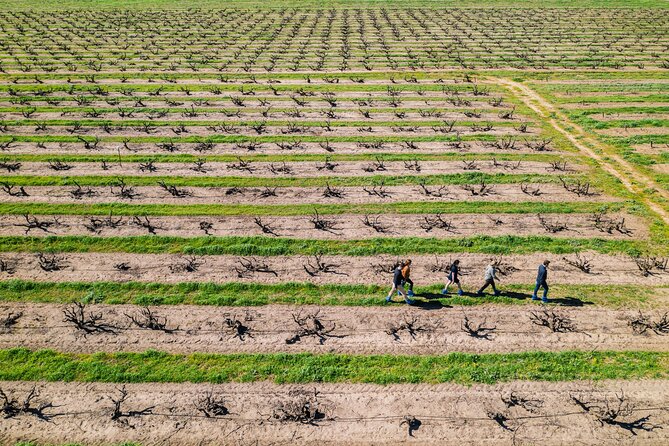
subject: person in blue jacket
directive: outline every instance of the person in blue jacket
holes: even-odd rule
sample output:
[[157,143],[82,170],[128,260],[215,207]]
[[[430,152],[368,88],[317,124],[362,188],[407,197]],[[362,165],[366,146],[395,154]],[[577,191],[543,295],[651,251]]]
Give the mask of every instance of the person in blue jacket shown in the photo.
[[538,300],[537,294],[540,288],[543,288],[543,293],[542,302],[546,303],[548,301],[547,297],[549,289],[547,282],[548,272],[549,260],[545,260],[539,267],[536,282],[535,288],[533,293],[532,300]]

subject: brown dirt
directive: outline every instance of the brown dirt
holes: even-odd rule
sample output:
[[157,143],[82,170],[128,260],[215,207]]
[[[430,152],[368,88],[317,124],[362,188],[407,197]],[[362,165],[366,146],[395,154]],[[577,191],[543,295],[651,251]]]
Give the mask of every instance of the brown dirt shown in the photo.
[[[101,383],[53,383],[1,382],[0,388],[17,398],[24,398],[34,384],[39,388],[39,401],[52,401],[58,407],[47,412],[61,414],[48,423],[23,414],[0,423],[0,441],[7,445],[26,440],[50,443],[78,442],[95,445],[132,441],[148,445],[167,445],[190,446],[255,444],[260,445],[334,445],[397,445],[409,442],[430,445],[457,445],[502,446],[522,444],[561,445],[569,444],[594,445],[626,444],[659,446],[669,443],[669,430],[636,431],[636,436],[617,426],[599,424],[593,414],[586,414],[571,400],[571,396],[594,403],[614,402],[622,392],[633,405],[634,411],[621,419],[628,422],[648,415],[650,423],[666,427],[669,414],[662,409],[669,399],[669,388],[663,380],[549,383],[522,381],[496,385],[475,385],[471,387],[450,384],[430,385],[313,384],[307,385],[277,385],[269,383],[195,384],[126,384],[128,396],[122,410],[140,410],[155,405],[152,415],[129,418],[125,422],[110,420],[114,405],[110,398],[118,398],[120,385]],[[277,405],[315,392],[326,419],[314,425],[273,420],[272,415]],[[223,400],[231,415],[207,419],[194,406],[195,402],[209,391]],[[534,400],[538,407],[532,411],[517,406],[508,409],[501,399],[513,393],[519,397]],[[400,424],[407,415],[420,421],[420,426],[409,434],[408,426]],[[487,413],[504,413],[508,430],[491,420]]]
[[645,113],[641,112],[639,113],[608,113],[603,115],[601,114],[590,115],[590,118],[597,121],[605,122],[617,120],[630,120],[653,119],[669,119],[669,114],[665,113]]
[[[277,83],[272,84],[263,79],[259,79],[253,83],[243,80],[230,79],[226,82],[226,86],[245,87],[253,86],[258,87],[265,85],[304,85],[306,80],[299,78],[283,78]],[[220,85],[220,81],[216,79],[204,79],[193,77],[187,78],[178,78],[172,79],[173,83],[179,84],[196,85]],[[461,83],[460,80],[443,77],[439,78],[435,77],[435,79],[422,79],[418,82],[413,84],[416,88],[427,85],[456,85]],[[97,79],[97,83],[104,84],[139,84],[147,82],[145,78],[137,77],[133,77],[133,73],[129,73],[127,79],[124,83],[118,78],[103,78]],[[346,78],[340,78],[338,83],[334,84],[330,84],[317,77],[312,77],[309,83],[313,85],[361,85]],[[376,84],[387,85],[391,81],[382,78],[372,79],[364,79],[364,85]],[[60,84],[63,80],[53,79],[42,79],[43,84]],[[395,80],[397,84],[411,84],[405,81],[403,75],[398,75]],[[84,81],[73,79],[71,84],[87,84]],[[154,79],[154,84],[159,85],[166,82],[162,80]],[[192,74],[192,72],[178,70],[174,73],[187,73]],[[199,92],[193,92],[194,95]]]
[[[332,131],[325,131],[321,126],[312,126],[298,132],[289,134],[296,137],[303,136],[338,137],[363,137],[367,136],[386,137],[428,137],[442,134],[436,132],[430,127],[419,127],[414,131],[393,131],[392,127],[375,126],[369,124],[372,128],[371,132],[359,131],[357,126],[347,127],[332,127]],[[455,125],[449,135],[475,136],[480,135],[502,136],[513,135],[521,137],[535,136],[539,133],[537,128],[528,127],[527,132],[523,134],[511,127],[496,126],[490,131],[477,131],[468,126]],[[19,136],[40,136],[44,134],[37,131],[31,126],[10,126],[7,132]],[[146,137],[148,134],[133,127],[126,127],[112,132],[113,137],[123,136],[132,138],[139,137]],[[204,137],[218,134],[205,126],[188,124],[188,136],[199,136]],[[175,136],[170,126],[159,126],[149,134],[153,137],[174,138]],[[262,136],[283,136],[287,126],[268,126]],[[66,126],[50,126],[49,131],[49,136],[70,136]],[[249,127],[240,126],[234,134],[238,136],[257,137],[257,133]],[[101,127],[91,127],[86,135],[91,137],[96,136],[102,138],[110,136]]]
[[[550,80],[546,81],[542,80],[533,80],[533,83],[537,83],[549,85],[565,85],[569,84],[578,85],[604,85],[609,86],[613,84],[636,85],[643,85],[645,84],[636,79],[605,79],[607,78],[599,79],[580,79],[570,79]],[[667,79],[658,78],[656,79],[650,79],[646,82],[661,84],[669,83]]]
[[[92,305],[86,310],[102,314],[104,322],[120,328],[117,334],[94,334],[84,337],[63,319],[63,310],[71,305],[11,303],[0,307],[0,316],[21,311],[24,315],[14,327],[0,332],[0,348],[12,348],[18,345],[32,349],[51,348],[59,351],[83,353],[156,350],[187,354],[194,352],[224,353],[295,352],[369,354],[443,354],[451,352],[496,353],[529,351],[595,350],[620,350],[665,351],[669,348],[669,338],[656,335],[634,335],[627,322],[636,312],[589,308],[562,308],[554,311],[573,320],[576,332],[553,333],[530,322],[530,312],[542,309],[491,305],[475,307],[443,307],[438,311],[417,307],[396,308],[287,306],[239,307],[170,306],[150,307],[156,315],[166,320],[170,332],[142,329],[133,324],[126,315],[139,317],[140,307],[128,305]],[[317,314],[326,327],[336,327],[322,345],[316,337],[306,337],[289,346],[285,341],[300,331],[292,316]],[[476,325],[485,322],[485,327],[496,327],[488,339],[474,338],[461,329],[465,314]],[[395,337],[387,333],[389,329],[417,317],[416,326],[427,330],[416,334],[414,339],[404,330]],[[249,335],[238,339],[225,323],[226,318],[237,319],[250,329]],[[655,318],[661,315],[650,313]]]
[[[461,201],[538,202],[610,202],[619,200],[604,195],[580,196],[565,190],[562,186],[551,184],[528,184],[530,189],[540,189],[541,195],[534,196],[523,193],[519,184],[492,184],[492,193],[483,196],[479,195],[474,196],[460,185],[443,186],[442,197],[428,196],[420,192],[420,186],[389,186],[384,188],[391,196],[384,198],[365,192],[362,187],[335,187],[344,193],[342,198],[323,196],[325,188],[310,188],[282,187],[276,189],[276,196],[261,197],[266,188],[240,188],[242,193],[225,195],[229,188],[209,187],[181,187],[194,195],[180,198],[173,197],[166,191],[156,186],[144,186],[132,187],[138,196],[132,199],[124,199],[113,194],[110,187],[91,187],[96,196],[76,199],[71,194],[75,186],[26,186],[27,197],[17,197],[4,194],[0,195],[0,202],[94,203],[125,202],[140,204],[150,203],[167,204],[261,204],[350,203],[430,202]],[[431,191],[439,190],[439,186],[428,186]]]
[[639,144],[637,145],[633,145],[631,146],[636,152],[644,154],[656,155],[669,152],[669,144],[654,144],[651,148],[651,144]]
[[643,102],[625,101],[624,103],[618,102],[607,102],[585,103],[566,103],[560,104],[560,108],[571,109],[606,108],[634,107],[664,107],[669,106],[669,103],[665,102]]
[[596,130],[596,133],[607,136],[627,137],[632,136],[655,135],[669,135],[669,128],[661,127],[640,127],[636,128],[613,128],[598,130]]
[[[391,273],[377,272],[377,265],[391,265],[398,259],[393,256],[383,255],[372,257],[325,256],[320,260],[332,266],[334,272],[311,275],[304,270],[308,262],[315,266],[315,258],[308,256],[243,257],[239,256],[203,256],[196,259],[202,263],[195,272],[181,271],[188,256],[164,254],[88,253],[58,254],[63,259],[61,271],[46,272],[41,269],[36,255],[28,253],[11,253],[1,257],[16,269],[13,274],[0,273],[0,277],[29,280],[69,282],[116,281],[122,282],[130,280],[173,283],[184,282],[212,282],[221,283],[233,281],[271,283],[291,281],[321,284],[391,284]],[[580,257],[590,260],[592,268],[591,273],[587,274],[567,264],[561,255],[539,253],[528,255],[510,255],[504,257],[505,262],[517,270],[502,278],[500,287],[506,282],[534,284],[537,267],[545,258],[552,261],[549,283],[578,284],[629,284],[662,285],[669,284],[669,273],[663,271],[644,278],[631,257],[583,252]],[[449,256],[412,255],[413,262],[412,277],[418,286],[443,282],[447,273],[430,271],[436,263],[448,265],[451,260],[460,259],[464,274],[462,280],[464,289],[472,291],[482,283],[484,270],[491,255],[462,253]],[[240,275],[236,269],[242,270],[241,259],[253,259],[268,266],[276,275],[270,272],[259,272]],[[131,268],[127,271],[119,271],[113,266],[124,262]],[[575,255],[567,255],[568,259],[575,260]]]
[[665,163],[666,164],[655,164],[651,166],[652,169],[657,172],[663,174],[669,174],[669,164]]
[[[533,214],[446,214],[441,217],[443,221],[452,225],[450,229],[436,228],[426,231],[426,221],[438,218],[431,214],[400,215],[396,214],[383,214],[378,220],[392,231],[382,235],[389,238],[404,237],[436,237],[443,238],[479,235],[483,233],[491,236],[510,235],[547,235],[573,238],[588,237],[628,239],[632,237],[637,240],[648,238],[648,227],[641,218],[625,214],[609,214],[606,218],[617,221],[625,220],[625,227],[633,232],[629,234],[603,232],[595,228],[591,214],[545,214],[541,216],[548,222],[568,225],[569,230],[552,233],[543,228],[538,217]],[[315,216],[301,216],[263,217],[262,222],[271,226],[276,234],[282,237],[318,239],[362,239],[379,237],[379,233],[363,223],[365,215],[321,215],[320,218],[334,223],[334,229],[325,231],[316,229],[312,220]],[[150,223],[155,226],[157,235],[174,237],[219,236],[252,236],[263,235],[263,231],[254,220],[254,216],[194,217],[149,217]],[[117,228],[102,227],[97,233],[87,227],[91,225],[91,217],[63,215],[57,217],[59,224],[48,228],[48,232],[37,229],[30,229],[27,235],[34,236],[66,235],[111,236],[136,236],[148,234],[148,230],[134,222],[132,217],[111,217],[115,221],[121,221]],[[26,221],[24,216],[6,215],[0,217],[0,236],[17,236],[26,235]],[[34,215],[39,222],[54,222],[54,216]],[[200,226],[202,222],[212,223],[213,227],[206,232]]]
[[621,90],[609,89],[611,90],[593,91],[589,91],[583,92],[579,91],[567,92],[554,92],[553,95],[557,98],[563,98],[586,97],[609,96],[625,96],[629,97],[631,102],[634,102],[634,97],[641,96],[646,96],[654,93],[651,91],[637,91]]
[[[238,116],[231,118],[224,112],[219,111],[220,107],[228,104],[218,104],[205,107],[195,107],[199,114],[194,117],[188,117],[188,124],[193,125],[200,125],[198,121],[224,121],[282,119],[288,119],[295,122],[314,120],[322,122],[326,117],[322,112],[331,109],[325,104],[321,105],[299,107],[300,117],[293,117],[294,104],[273,102],[270,111],[266,117],[263,113],[267,109],[248,109],[244,107]],[[476,108],[479,117],[468,117],[462,112],[442,108],[441,116],[425,117],[414,111],[406,111],[405,116],[401,118],[402,123],[448,120],[482,122],[500,122],[499,112],[508,108],[502,107],[495,109],[488,105],[486,113]],[[398,116],[390,112],[377,112],[371,111],[369,118],[365,117],[356,109],[338,109],[334,110],[338,118],[335,122],[340,119],[347,120],[363,121],[372,126],[374,122],[399,120]],[[117,107],[107,106],[96,107],[97,111],[106,113],[98,119],[123,120],[117,111]],[[30,118],[46,121],[60,120],[64,116],[59,112],[35,112]],[[173,121],[180,122],[184,120],[183,112],[170,112],[158,120],[163,121]],[[83,110],[79,112],[71,112],[66,115],[68,119],[90,119]],[[133,115],[134,119],[151,118],[154,111],[148,112],[138,112]],[[8,119],[21,120],[24,116],[19,112],[6,114]],[[167,104],[151,103],[146,104],[153,108],[171,108]],[[515,122],[528,121],[519,115],[507,121]],[[421,108],[432,107],[432,103],[426,104],[416,104]],[[276,109],[288,109],[287,113]],[[188,111],[186,107],[182,106],[183,110]],[[127,107],[132,107],[131,102]]]
[[[375,161],[333,161],[338,166],[333,170],[317,170],[324,162],[250,162],[251,171],[236,169],[237,161],[230,162],[206,162],[204,172],[193,171],[194,163],[154,163],[155,172],[140,170],[141,163],[109,163],[104,170],[100,163],[73,162],[67,164],[72,167],[67,170],[53,170],[48,162],[22,162],[20,170],[13,172],[7,172],[6,176],[21,175],[52,176],[84,176],[88,175],[103,176],[189,176],[224,177],[229,176],[240,177],[265,177],[269,176],[290,177],[365,176],[371,175],[364,169],[376,168]],[[464,161],[419,161],[420,172],[408,169],[404,162],[386,161],[381,157],[385,170],[374,170],[372,174],[381,176],[424,175],[436,175],[448,173],[475,172],[494,174],[498,173],[559,175],[565,173],[552,169],[549,163],[526,161],[517,162],[484,160],[475,160],[475,166],[468,166]],[[586,170],[585,166],[573,163],[568,163],[569,171],[581,171]],[[281,168],[288,167],[290,172],[272,172],[271,168]],[[248,161],[242,155],[241,159]]]
[[[468,141],[462,143],[462,148],[453,148],[446,143],[434,142],[416,142],[417,149],[409,149],[400,143],[385,143],[382,149],[359,148],[355,143],[329,143],[335,154],[384,153],[489,153],[504,153],[525,154],[534,152],[521,144],[515,149],[503,151],[479,141]],[[241,156],[259,154],[283,154],[298,153],[321,154],[325,157],[328,153],[316,143],[305,142],[302,149],[285,150],[272,143],[261,144],[253,151],[238,148],[234,144],[222,143],[216,144],[213,149],[204,153],[208,155],[237,155]],[[16,142],[2,153],[9,154],[85,154],[90,155],[90,150],[85,149],[81,143],[45,143],[45,148],[39,148],[33,143]],[[167,153],[153,144],[130,143],[131,151],[125,150],[121,144],[110,144],[102,142],[94,153],[104,155],[117,155],[120,147],[121,155]],[[179,144],[179,154],[204,155],[193,150],[194,144]]]

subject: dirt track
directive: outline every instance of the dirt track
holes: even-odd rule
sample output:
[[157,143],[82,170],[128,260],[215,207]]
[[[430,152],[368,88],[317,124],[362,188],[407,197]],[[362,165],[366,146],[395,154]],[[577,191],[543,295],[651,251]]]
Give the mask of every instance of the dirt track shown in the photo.
[[[91,305],[84,311],[103,315],[103,322],[118,328],[116,334],[92,334],[84,337],[71,323],[64,321],[63,309],[72,309],[74,305],[38,304],[14,304],[0,306],[0,317],[19,312],[24,314],[11,329],[0,331],[0,348],[25,347],[33,349],[49,348],[67,352],[82,353],[155,350],[188,354],[193,352],[232,353],[298,352],[372,354],[443,354],[451,352],[498,353],[530,351],[595,350],[621,350],[666,351],[669,347],[669,337],[652,334],[634,335],[628,321],[639,313],[586,307],[550,309],[555,313],[572,321],[574,331],[557,333],[531,322],[531,313],[541,314],[542,307],[515,307],[490,305],[475,307],[452,307],[437,305],[370,308],[295,306],[231,307],[175,306],[149,307],[153,314],[166,324],[167,332],[140,328],[131,321],[129,315],[141,321],[141,307],[126,305]],[[288,343],[301,329],[293,318],[315,315],[330,332],[319,340],[318,336],[306,336]],[[462,331],[465,315],[476,327],[481,324],[494,330],[480,333],[477,337]],[[224,321],[228,319],[240,321],[249,330],[238,336]],[[413,335],[406,329],[392,335],[391,330],[407,322],[413,322],[416,331]],[[661,312],[647,312],[653,320],[659,319]]]
[[[556,170],[548,163],[524,161],[519,162],[482,160],[476,160],[469,163],[462,161],[411,161],[404,162],[376,160],[366,161],[332,161],[337,166],[332,170],[323,169],[324,162],[257,162],[245,160],[243,155],[240,159],[248,163],[248,168],[240,168],[240,161],[205,163],[202,171],[194,171],[195,163],[166,163],[156,162],[151,165],[156,171],[149,171],[143,163],[108,163],[103,170],[101,163],[74,162],[67,164],[68,170],[54,170],[49,163],[28,162],[22,163],[20,169],[14,172],[8,172],[6,176],[19,175],[54,176],[159,176],[220,177],[332,177],[342,176],[351,177],[375,176],[434,175],[475,172],[494,174],[504,173],[517,174],[565,175],[564,171]],[[569,173],[585,170],[582,166],[569,162],[567,166]]]
[[[293,445],[297,443],[309,445],[397,445],[409,442],[434,445],[472,445],[501,446],[523,444],[561,445],[601,445],[624,444],[661,446],[669,442],[669,429],[635,430],[636,436],[620,426],[597,423],[595,413],[587,414],[571,400],[571,396],[601,406],[608,402],[616,405],[616,395],[624,394],[632,405],[632,412],[619,420],[629,422],[648,416],[649,425],[667,426],[669,414],[665,409],[669,400],[669,388],[664,381],[638,381],[570,382],[566,383],[516,382],[491,386],[427,385],[314,384],[306,385],[277,385],[266,383],[213,385],[209,384],[127,384],[128,397],[120,409],[138,411],[153,406],[151,415],[111,420],[114,405],[111,398],[118,399],[120,385],[99,383],[36,383],[40,392],[37,402],[51,401],[59,407],[46,410],[47,414],[60,414],[47,423],[25,414],[0,422],[0,443],[11,444],[25,440],[53,443],[78,442],[89,444],[104,444],[133,441],[148,445],[202,446],[209,445]],[[278,404],[295,401],[306,395],[312,396],[317,392],[314,403],[324,418],[313,425],[296,422],[280,422],[272,418]],[[208,418],[196,409],[195,403],[209,392],[222,399],[230,415]],[[9,394],[22,400],[34,384],[29,382],[1,382],[0,387]],[[508,408],[501,398],[508,398],[512,395],[531,400],[530,405]],[[502,426],[490,418],[496,412],[507,418]],[[405,417],[416,419],[410,436]]]
[[[257,283],[306,282],[318,284],[390,284],[392,274],[379,268],[390,268],[398,260],[396,256],[382,255],[373,257],[341,256],[322,256],[320,262],[327,270],[319,269],[315,256],[205,256],[197,257],[163,254],[89,253],[69,253],[56,255],[60,270],[48,272],[40,267],[37,255],[28,253],[11,253],[0,256],[14,273],[0,272],[1,279],[18,279],[42,281],[77,282],[107,281],[182,282],[225,282],[236,281]],[[660,285],[669,284],[669,272],[659,271],[647,277],[643,276],[632,258],[624,256],[602,255],[584,251],[580,257],[591,261],[591,273],[585,273],[565,262],[563,257],[575,261],[575,255],[564,256],[552,254],[510,255],[503,258],[503,268],[507,273],[499,283],[527,283],[529,289],[534,282],[538,265],[546,259],[552,260],[549,282],[567,284],[631,284]],[[463,286],[470,291],[483,282],[483,273],[492,255],[460,253],[440,256],[419,255],[411,256],[413,263],[411,276],[417,285],[443,283],[448,265],[455,259],[461,260]],[[197,263],[194,268],[187,268],[190,259]]]
[[[280,237],[341,240],[374,238],[382,235],[389,238],[404,237],[437,237],[442,238],[472,236],[484,233],[489,236],[512,235],[549,235],[553,237],[594,237],[606,239],[643,239],[648,237],[647,225],[640,218],[624,214],[613,214],[603,217],[610,222],[625,222],[620,230],[596,229],[592,214],[542,214],[542,218],[549,228],[558,225],[567,227],[559,232],[551,232],[542,226],[540,218],[533,214],[448,214],[439,216],[430,214],[393,214],[373,215],[367,220],[365,215],[313,215],[307,216],[262,216],[260,222],[270,227]],[[132,217],[110,216],[32,216],[28,218],[51,225],[45,230],[30,228],[25,216],[4,215],[0,217],[0,236],[21,236],[82,235],[107,237],[112,236],[139,236],[149,234],[149,230],[140,224],[149,222],[157,235],[178,237],[219,236],[256,236],[264,234],[255,216],[197,217],[149,217],[138,220]],[[382,233],[364,223],[377,221],[385,229]],[[326,230],[315,228],[318,221],[332,225]],[[105,221],[117,226],[105,226]]]
[[[538,189],[539,193],[535,195],[522,192],[520,184],[499,184],[487,185],[490,189],[484,194],[475,194],[464,189],[462,185],[428,185],[431,195],[426,195],[419,186],[384,186],[379,183],[375,185],[364,186],[371,192],[365,191],[362,186],[356,187],[332,187],[340,196],[325,196],[326,187],[279,187],[275,188],[259,187],[241,187],[236,189],[224,187],[179,187],[187,196],[175,197],[165,190],[157,186],[132,186],[130,192],[136,195],[132,198],[120,197],[120,187],[83,187],[84,191],[92,190],[89,196],[77,197],[73,196],[73,192],[77,189],[74,184],[70,186],[25,186],[25,191],[30,196],[12,196],[3,192],[0,196],[0,202],[11,203],[41,202],[58,203],[97,203],[120,202],[139,204],[250,204],[363,203],[416,202],[472,201],[541,202],[611,202],[617,199],[600,194],[593,190],[591,195],[578,195],[564,189],[561,185],[527,183],[528,189]],[[373,193],[375,189],[388,195],[383,196]],[[473,187],[478,191],[481,185],[475,183]]]
[[[409,148],[402,142],[389,142],[381,144],[379,148],[368,147],[363,148],[354,142],[336,142],[328,143],[332,153],[327,151],[317,143],[305,142],[298,148],[286,151],[274,143],[258,143],[251,149],[245,144],[218,143],[210,150],[206,151],[206,155],[219,155],[230,154],[242,156],[253,154],[283,154],[292,153],[301,154],[305,153],[325,155],[332,154],[387,153],[464,153],[503,153],[526,154],[535,152],[524,144],[518,144],[513,148],[503,150],[492,145],[492,143],[472,140],[459,142],[455,146],[447,142],[415,142],[416,148]],[[51,154],[55,156],[62,154],[83,154],[90,155],[90,150],[84,148],[82,143],[44,143],[44,148],[37,147],[36,143],[17,142],[5,149],[4,154]],[[103,155],[131,154],[142,154],[147,155],[166,152],[157,148],[156,144],[138,143],[133,142],[128,144],[129,150],[124,147],[122,143],[110,143],[102,141],[95,153]],[[179,143],[179,153],[200,156],[204,154],[195,150],[196,144],[190,143]],[[560,153],[548,147],[549,153]]]

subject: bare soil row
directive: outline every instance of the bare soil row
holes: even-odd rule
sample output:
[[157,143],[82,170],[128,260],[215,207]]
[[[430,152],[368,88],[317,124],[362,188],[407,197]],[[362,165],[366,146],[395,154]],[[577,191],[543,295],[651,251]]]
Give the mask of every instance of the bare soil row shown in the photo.
[[[347,444],[352,445],[400,445],[409,441],[432,445],[506,445],[529,444],[561,445],[568,444],[596,445],[627,444],[660,446],[669,442],[669,430],[660,428],[669,423],[669,414],[663,408],[669,399],[669,388],[664,381],[642,381],[562,382],[514,382],[496,385],[400,385],[382,386],[363,384],[276,385],[268,383],[236,384],[134,384],[1,382],[0,386],[8,395],[22,402],[35,385],[38,395],[32,402],[34,406],[50,402],[56,407],[45,410],[52,422],[42,421],[31,415],[20,415],[3,421],[0,425],[0,440],[8,444],[26,440],[50,443],[78,442],[92,444],[115,443],[131,441],[149,445],[212,445],[231,444],[286,445],[297,443],[311,445]],[[620,394],[629,412],[620,416],[619,423],[631,423],[647,416],[648,425],[660,427],[651,430],[635,429],[633,434],[621,424],[599,423],[606,406],[617,407]],[[306,405],[320,417],[314,424],[286,420],[286,414]],[[206,407],[207,396],[221,404],[224,415],[207,417],[198,407]],[[132,417],[124,416],[112,420],[115,404],[122,396],[122,389],[128,394],[119,407],[121,413],[149,411]],[[571,397],[594,407],[587,413]],[[519,399],[524,403],[509,406],[506,402]]]
[[[9,253],[1,255],[6,265],[0,276],[4,279],[18,279],[40,281],[77,282],[112,281],[118,282],[133,281],[174,283],[185,282],[208,282],[221,283],[230,282],[265,283],[308,282],[318,284],[386,284],[390,287],[392,279],[392,267],[400,259],[394,256],[382,255],[370,257],[356,256],[234,256],[230,255],[210,256],[189,256],[166,254],[88,253],[45,254],[41,256],[29,253]],[[532,290],[539,264],[547,259],[552,261],[549,283],[607,285],[624,284],[663,285],[669,284],[669,272],[653,267],[652,274],[645,275],[632,257],[620,255],[607,255],[584,251],[579,256],[536,253],[529,255],[507,255],[500,259],[499,287],[504,291],[504,283],[528,283],[528,295]],[[421,285],[445,283],[450,263],[457,258],[461,260],[463,286],[469,291],[474,291],[483,284],[483,272],[493,256],[487,254],[461,253],[441,256],[417,255],[410,256],[413,261],[411,276],[419,290]],[[578,262],[579,258],[589,264],[589,274],[568,262]]]
[[[280,126],[266,126],[260,133],[249,126],[237,126],[232,134],[236,136],[255,137],[290,136],[295,137],[315,136],[332,138],[337,137],[364,137],[368,136],[383,137],[417,137],[452,136],[478,136],[482,135],[495,136],[516,136],[522,138],[533,137],[539,134],[538,129],[529,127],[524,131],[518,130],[511,126],[496,126],[483,123],[475,127],[458,125],[444,127],[449,131],[434,130],[430,127],[405,125],[393,126],[378,126],[371,125],[333,126],[329,129],[324,128],[326,121],[321,121],[315,126],[301,126],[301,121],[295,120],[290,122],[296,127],[291,129],[290,125]],[[168,125],[160,126],[151,126],[151,121],[141,121],[147,123],[150,128],[147,133],[144,129],[143,123],[139,123],[136,127],[128,126],[114,126],[108,131],[100,127],[105,121],[100,119],[100,126],[85,126],[85,136],[94,137],[120,136],[135,137],[169,137],[173,138],[177,136],[173,129],[183,123],[187,128],[187,136],[219,136],[220,132],[193,121],[180,119]],[[72,136],[71,126],[65,125],[49,125],[46,132],[38,130],[32,125],[9,125],[6,134],[20,136]]]
[[81,235],[107,237],[136,236],[154,233],[158,235],[176,237],[227,236],[248,236],[271,235],[278,237],[341,240],[350,239],[413,237],[440,238],[463,237],[485,234],[489,236],[516,235],[521,236],[544,235],[573,238],[581,237],[611,239],[644,239],[648,237],[648,230],[644,221],[637,217],[626,214],[588,214],[443,214],[321,215],[315,212],[309,216],[274,216],[176,217],[69,216],[17,215],[0,216],[0,236],[48,236],[55,235],[66,236]]
[[[0,307],[0,315],[22,314],[15,324],[0,331],[0,348],[26,347],[32,349],[48,348],[66,352],[82,353],[156,350],[187,354],[194,352],[221,353],[244,353],[297,352],[400,355],[445,354],[450,352],[501,353],[532,351],[595,350],[600,351],[621,350],[666,351],[669,347],[669,338],[649,330],[644,334],[635,334],[629,322],[639,317],[639,312],[586,308],[543,309],[538,307],[493,306],[425,308],[419,307],[396,308],[287,306],[235,307],[172,306],[142,307],[127,305],[86,305],[81,316],[86,319],[95,314],[102,317],[95,322],[112,332],[87,334],[65,319],[65,311],[80,311],[73,305],[11,303]],[[542,323],[556,319],[563,325],[556,333]],[[662,312],[643,313],[653,321],[660,320]],[[151,320],[158,323],[153,329],[145,328]]]
[[[178,187],[183,196],[177,196],[159,186],[99,186],[79,188],[75,186],[24,186],[24,193],[16,186],[0,195],[0,203],[31,203],[38,202],[61,203],[100,203],[171,204],[308,204],[356,203],[435,202],[462,201],[530,202],[614,202],[619,200],[598,193],[593,190],[587,195],[577,195],[556,184],[492,184],[426,186],[428,193],[420,186],[384,186],[380,183],[374,186],[358,187],[279,187],[275,188],[261,187]],[[528,190],[523,193],[523,186]]]
[[595,131],[599,134],[607,136],[622,137],[638,136],[651,135],[669,135],[669,127],[647,127],[623,128],[617,127],[615,128],[609,128]]
[[[271,142],[259,142],[234,144],[226,143],[217,143],[203,151],[196,143],[173,142],[178,149],[175,153],[199,156],[204,155],[231,155],[280,154],[284,155],[297,154],[321,154],[325,156],[332,154],[389,153],[441,154],[446,153],[499,153],[528,154],[537,152],[519,140],[513,145],[496,146],[493,142],[469,140],[453,142],[411,142],[411,147],[404,142],[384,142],[370,146],[363,146],[354,142],[331,142],[320,144],[316,142],[301,142],[298,146],[293,145],[288,149]],[[42,142],[42,146],[29,142],[13,142],[2,152],[7,155],[20,154],[49,154],[86,155],[97,154],[101,155],[136,154],[170,154],[167,150],[161,149],[155,144],[130,141],[125,145],[121,142],[107,142],[103,140],[94,149],[86,148],[81,142],[73,143]],[[543,150],[548,153],[554,153],[558,151],[550,145]],[[407,137],[408,143],[412,139]]]
[[[402,123],[410,123],[445,120],[447,121],[488,122],[528,121],[526,117],[518,115],[503,119],[499,118],[501,113],[511,113],[511,108],[502,108],[485,112],[478,109],[469,112],[455,111],[447,108],[436,115],[423,116],[418,112],[397,110],[396,113],[401,114],[401,118],[391,112],[377,112],[371,109],[366,116],[358,109],[328,108],[324,107],[317,111],[312,107],[291,105],[287,103],[279,104],[272,103],[272,105],[255,111],[246,111],[246,108],[239,108],[236,114],[231,108],[223,111],[204,109],[199,105],[194,105],[195,109],[191,109],[189,104],[182,105],[181,111],[173,111],[175,107],[170,107],[172,111],[163,110],[166,114],[157,117],[157,110],[169,105],[151,104],[149,110],[135,109],[131,119],[157,119],[163,121],[184,122],[184,113],[197,113],[197,116],[187,116],[188,123],[196,123],[203,121],[243,122],[247,120],[290,120],[295,122],[308,121],[321,121],[329,118],[334,123],[345,122],[341,120],[363,121],[372,125],[378,121],[398,121]],[[82,107],[77,111],[44,111],[38,110],[31,114],[31,119],[44,120],[80,119],[85,120],[91,119],[91,105]],[[117,120],[122,117],[120,113],[127,114],[128,110],[119,111],[117,107],[133,107],[134,103],[103,107],[95,107],[95,111],[99,113],[101,122],[108,122],[112,119]],[[20,110],[3,113],[5,120],[20,120],[25,118]],[[426,100],[421,106],[414,104],[419,108],[431,110],[434,106]],[[280,111],[275,108],[283,108],[287,111]],[[226,104],[216,104],[217,108]],[[402,107],[409,107],[404,102]]]
[[585,170],[584,166],[573,163],[557,162],[558,170],[552,163],[527,161],[468,160],[464,161],[384,161],[382,157],[369,161],[330,161],[328,166],[323,161],[315,162],[256,162],[240,157],[238,161],[224,162],[208,162],[200,166],[193,163],[167,162],[147,162],[143,163],[123,162],[92,163],[88,162],[67,162],[60,164],[53,162],[22,162],[18,169],[6,173],[6,175],[67,176],[157,176],[168,175],[172,176],[241,177],[265,177],[269,176],[286,177],[366,176],[372,175],[391,176],[412,175],[412,176],[475,172],[491,174],[507,173],[516,174],[530,174],[563,175]]

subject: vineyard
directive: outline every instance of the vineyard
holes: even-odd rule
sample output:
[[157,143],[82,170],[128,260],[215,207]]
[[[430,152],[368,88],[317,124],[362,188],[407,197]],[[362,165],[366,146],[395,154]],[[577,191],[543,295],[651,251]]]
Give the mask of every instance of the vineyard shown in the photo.
[[[669,18],[664,7],[639,0],[584,1],[581,8],[562,8],[560,0],[510,7],[501,0],[473,1],[470,8],[441,7],[424,0],[357,3],[335,0],[324,6],[308,2],[196,2],[188,9],[170,0],[73,2],[10,0],[0,13],[0,445],[352,445],[413,443],[440,445],[669,444]],[[397,264],[411,258],[415,294],[409,302],[389,291]],[[548,302],[533,299],[538,266],[548,259]],[[495,267],[499,292],[479,292],[488,265]],[[463,293],[442,291],[457,259]]]

